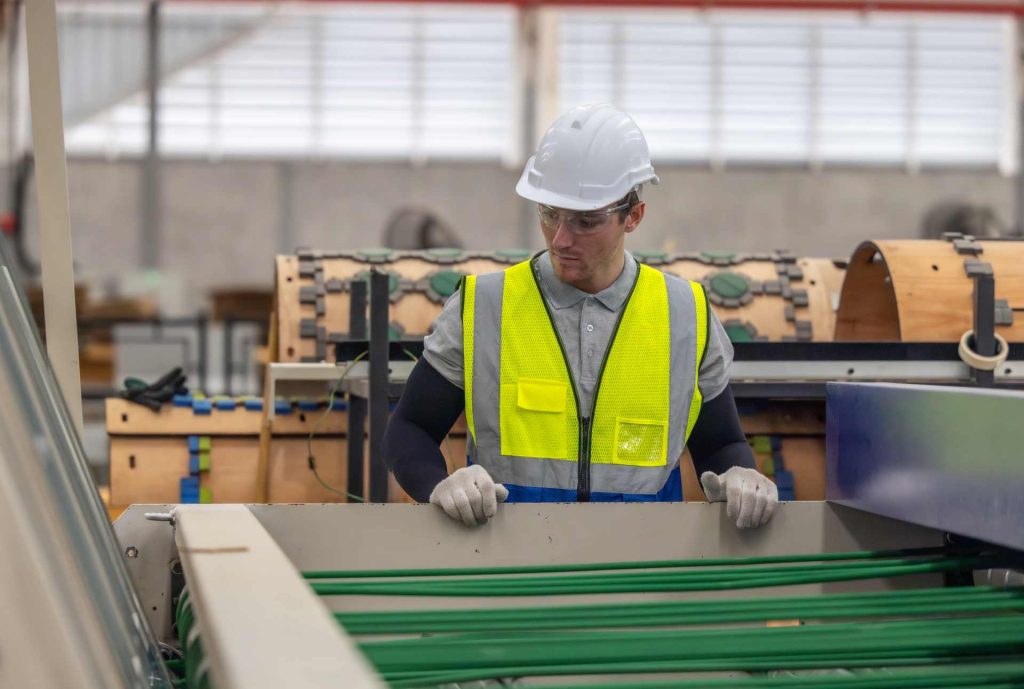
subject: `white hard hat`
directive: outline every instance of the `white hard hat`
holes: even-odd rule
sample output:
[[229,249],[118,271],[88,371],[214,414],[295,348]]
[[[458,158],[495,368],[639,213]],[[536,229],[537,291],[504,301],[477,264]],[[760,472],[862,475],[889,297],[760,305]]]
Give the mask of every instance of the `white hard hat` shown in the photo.
[[535,155],[529,158],[516,188],[517,193],[528,200],[559,208],[584,211],[605,207],[624,197],[633,189],[646,182],[657,184],[659,180],[652,167],[647,142],[639,127],[627,114],[608,104],[578,106],[560,116],[545,133]]

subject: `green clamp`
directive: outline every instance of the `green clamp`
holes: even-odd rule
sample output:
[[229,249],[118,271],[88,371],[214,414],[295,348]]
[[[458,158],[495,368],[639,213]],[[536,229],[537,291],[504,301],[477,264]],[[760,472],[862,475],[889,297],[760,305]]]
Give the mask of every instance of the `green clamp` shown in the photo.
[[529,258],[532,254],[530,250],[524,249],[507,248],[494,251],[494,260],[504,263],[512,264],[519,263]]
[[709,250],[700,252],[699,257],[702,262],[714,265],[730,265],[736,262],[738,254],[734,251],[720,250]]
[[440,270],[429,276],[427,283],[427,295],[433,302],[442,303],[447,300],[450,296],[456,292],[462,279],[465,277],[466,273],[460,271],[450,270]]
[[750,286],[747,278],[739,273],[731,272],[720,272],[711,276],[709,280],[709,286],[713,293],[725,299],[737,299],[741,298],[749,292]]
[[426,258],[432,262],[445,264],[450,263],[455,263],[463,260],[463,251],[458,248],[438,247],[440,248],[432,248],[425,251]]
[[663,265],[669,262],[669,255],[666,251],[650,250],[634,250],[632,253],[634,257],[642,263],[649,265]]
[[360,260],[370,263],[385,263],[391,260],[395,253],[394,249],[386,248],[368,248],[356,251],[356,257]]
[[730,319],[723,323],[723,327],[731,343],[748,342],[753,342],[757,341],[757,330],[752,324],[734,319]]

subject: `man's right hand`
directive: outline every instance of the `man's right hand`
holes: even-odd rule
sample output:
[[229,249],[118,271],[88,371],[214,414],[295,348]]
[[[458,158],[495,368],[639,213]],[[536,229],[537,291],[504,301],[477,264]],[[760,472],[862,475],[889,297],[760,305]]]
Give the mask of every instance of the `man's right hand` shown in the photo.
[[429,499],[430,503],[441,507],[450,518],[461,521],[467,526],[477,526],[485,523],[496,514],[498,502],[503,502],[508,496],[508,491],[501,483],[495,483],[486,470],[478,464],[459,469],[438,484],[432,492]]

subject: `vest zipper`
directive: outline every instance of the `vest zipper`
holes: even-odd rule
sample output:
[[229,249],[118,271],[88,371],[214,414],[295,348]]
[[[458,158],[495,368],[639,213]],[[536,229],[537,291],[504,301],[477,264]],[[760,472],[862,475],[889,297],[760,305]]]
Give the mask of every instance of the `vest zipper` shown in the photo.
[[591,400],[589,417],[583,417],[575,381],[563,342],[544,294],[540,279],[535,257],[531,264],[532,273],[551,326],[555,334],[571,384],[578,420],[578,457],[577,502],[589,502],[591,494],[590,478],[592,421],[594,416],[601,380],[613,344],[626,309],[634,291],[640,275],[640,263],[634,259],[637,264],[637,271],[626,298],[616,320],[614,328],[605,351]]
[[[640,266],[637,262],[637,270],[629,291],[617,318],[603,357],[591,399],[590,417],[584,420],[587,426],[586,453],[581,457],[580,466],[580,475],[577,501],[584,502],[590,500],[590,479],[591,447],[592,441],[591,437],[592,423],[595,415],[599,392],[605,368],[613,345],[616,339],[619,328],[634,291],[640,275]],[[579,497],[584,486],[586,492],[585,497]]]
[[589,502],[590,498],[590,427],[591,417],[583,417],[580,421],[580,428],[581,442],[578,461],[577,502]]

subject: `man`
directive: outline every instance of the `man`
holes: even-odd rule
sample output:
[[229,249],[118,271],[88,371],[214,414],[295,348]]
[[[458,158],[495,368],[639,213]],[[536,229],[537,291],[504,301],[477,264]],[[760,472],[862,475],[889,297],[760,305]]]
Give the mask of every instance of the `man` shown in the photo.
[[[766,523],[777,505],[777,487],[756,470],[727,381],[733,350],[699,283],[685,281],[639,264],[624,248],[624,236],[635,231],[644,218],[643,183],[657,183],[644,136],[629,116],[609,105],[576,107],[556,120],[527,164],[515,191],[537,204],[547,251],[502,272],[468,277],[440,314],[385,434],[383,455],[399,483],[415,500],[429,501],[468,525],[480,525],[494,515],[499,501],[666,501],[683,499],[678,459],[687,443],[706,495],[712,501],[727,501],[727,513],[742,528]],[[469,431],[469,465],[449,475],[439,445],[464,409]]]

